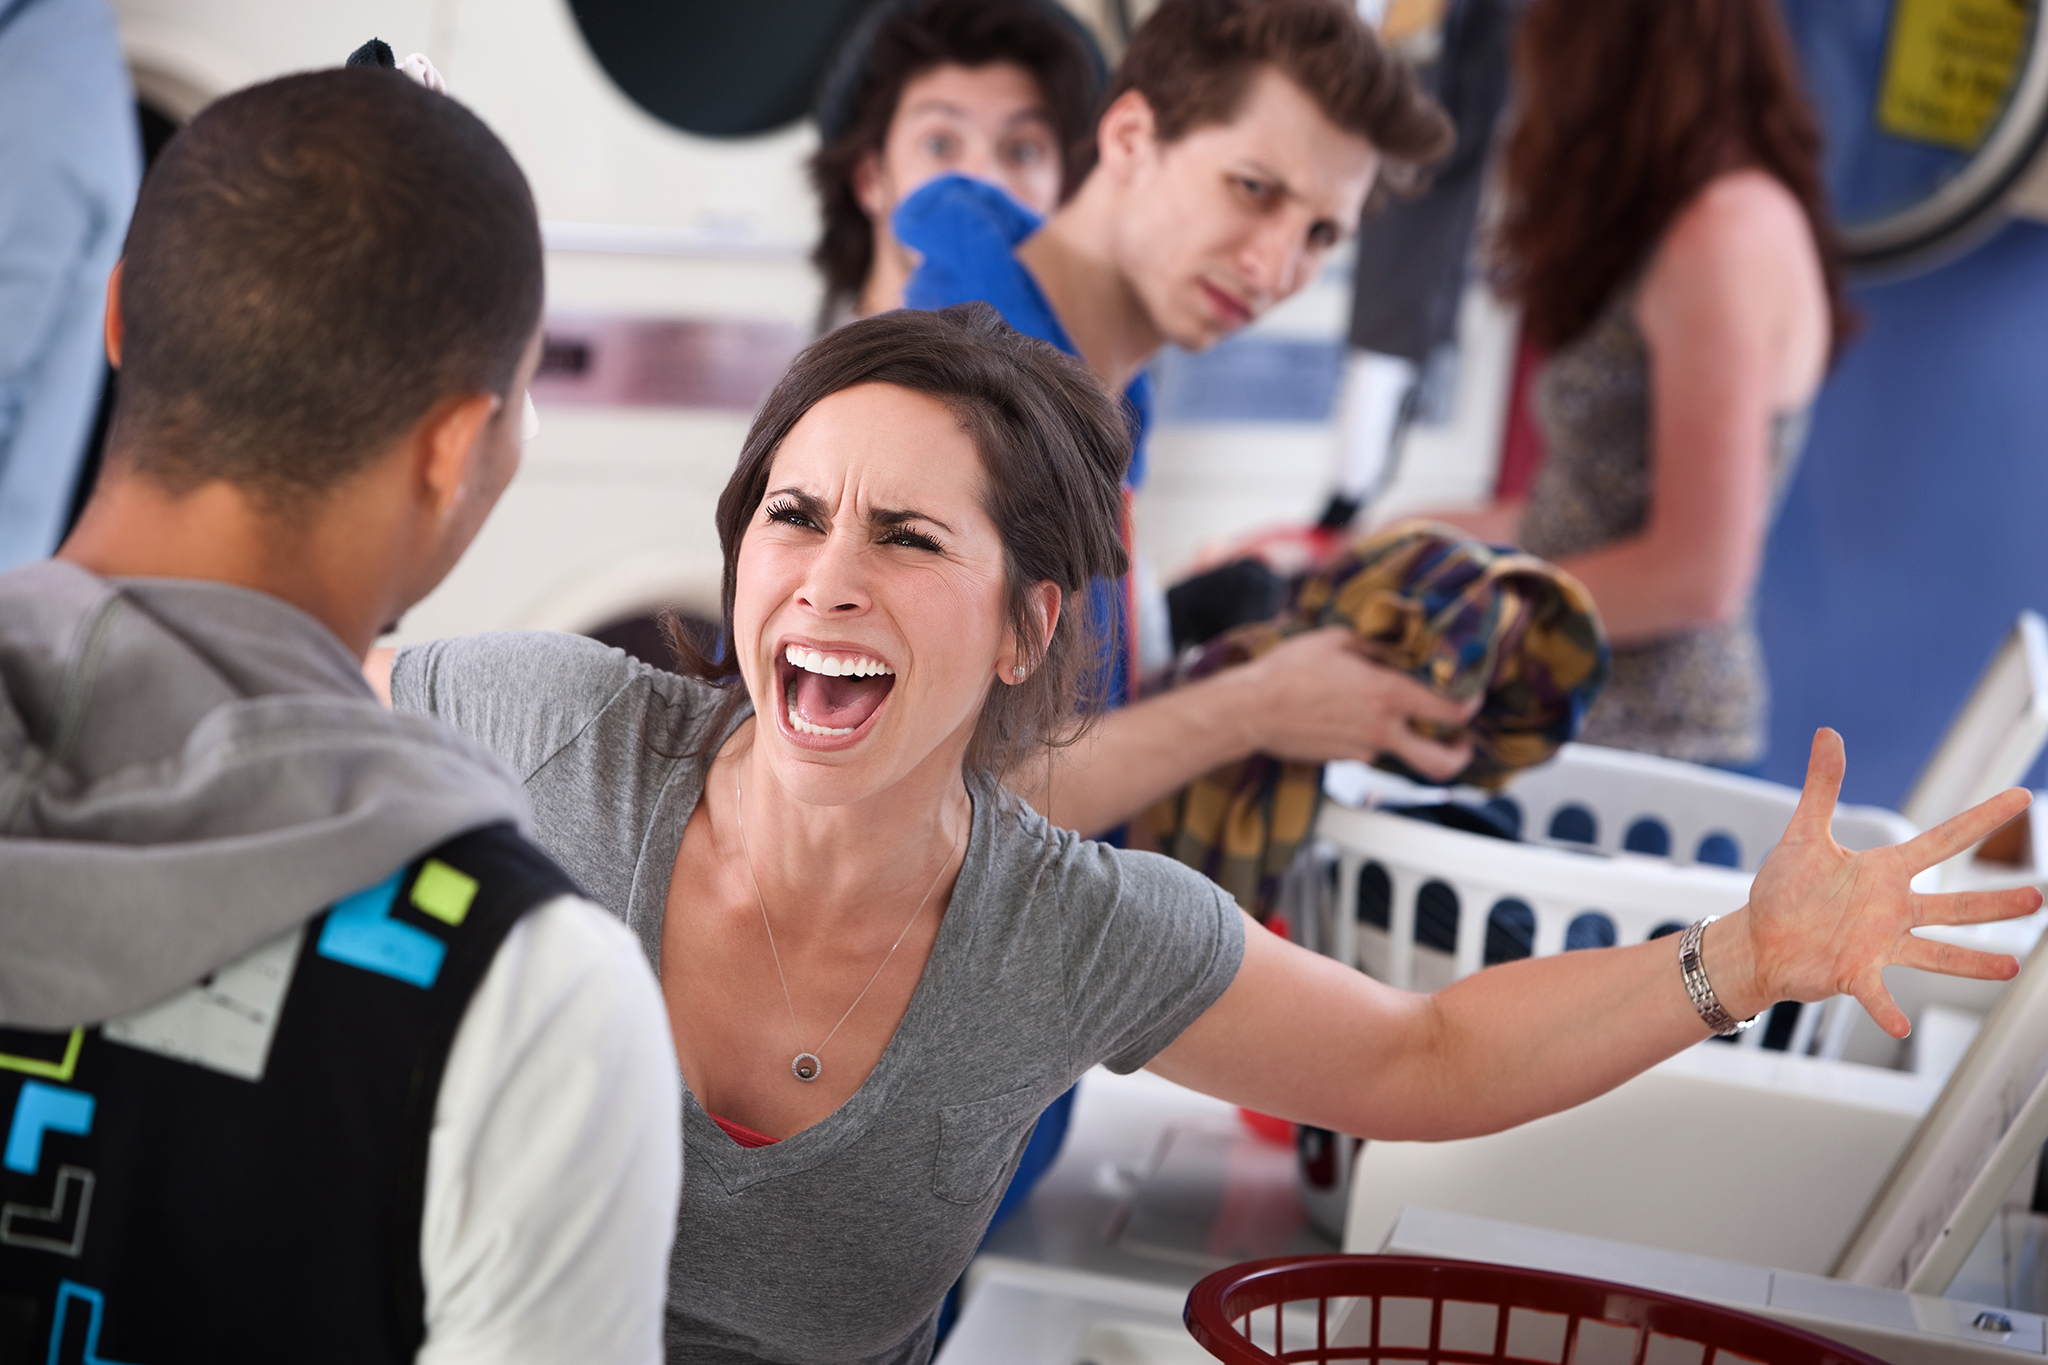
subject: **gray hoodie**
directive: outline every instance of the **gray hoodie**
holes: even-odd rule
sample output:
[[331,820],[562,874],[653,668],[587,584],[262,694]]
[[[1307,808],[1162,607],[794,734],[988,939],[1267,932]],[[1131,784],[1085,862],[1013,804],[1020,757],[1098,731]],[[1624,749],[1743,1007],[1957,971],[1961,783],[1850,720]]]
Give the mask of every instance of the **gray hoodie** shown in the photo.
[[0,580],[0,1024],[57,1030],[128,1014],[162,1000],[460,832],[498,821],[530,822],[523,789],[497,759],[476,743],[424,717],[391,715],[377,704],[348,649],[314,618],[269,595],[208,581],[100,578],[70,563],[45,560],[1,575]]

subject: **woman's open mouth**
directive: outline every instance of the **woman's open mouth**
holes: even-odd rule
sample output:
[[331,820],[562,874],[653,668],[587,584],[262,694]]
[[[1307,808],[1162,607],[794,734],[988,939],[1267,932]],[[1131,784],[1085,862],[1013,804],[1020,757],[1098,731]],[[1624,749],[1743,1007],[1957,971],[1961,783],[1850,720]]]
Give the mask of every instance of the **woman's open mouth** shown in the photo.
[[894,670],[873,656],[853,651],[814,648],[793,642],[786,645],[776,667],[784,706],[782,718],[787,733],[813,741],[825,741],[825,747],[839,747],[831,741],[851,740],[872,722],[895,684]]

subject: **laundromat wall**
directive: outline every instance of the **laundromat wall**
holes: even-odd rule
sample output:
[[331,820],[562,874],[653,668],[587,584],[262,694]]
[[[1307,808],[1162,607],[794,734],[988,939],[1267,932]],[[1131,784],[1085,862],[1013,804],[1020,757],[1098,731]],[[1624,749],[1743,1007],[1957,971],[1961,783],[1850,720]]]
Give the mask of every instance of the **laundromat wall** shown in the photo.
[[[2020,609],[2048,607],[2048,227],[2015,221],[1968,255],[1914,278],[1856,289],[1866,326],[1821,392],[1810,442],[1769,543],[1757,608],[1774,690],[1768,777],[1799,782],[1813,729],[1829,724],[1844,733],[1849,757],[1845,800],[1895,806]],[[2038,767],[2026,785],[2048,785]]]
[[[1865,324],[1821,392],[1806,453],[1770,539],[1756,607],[1774,688],[1768,777],[1799,781],[1813,729],[1826,723],[1844,732],[1849,756],[1845,799],[1895,806],[2019,611],[2048,605],[2048,566],[2040,550],[2048,480],[2048,230],[2026,218],[2047,219],[2048,47],[2039,4],[1988,7],[1975,0],[1780,0],[1826,135],[1826,176],[1852,257],[1861,264],[1854,294]],[[2039,767],[2026,784],[2048,785]]]

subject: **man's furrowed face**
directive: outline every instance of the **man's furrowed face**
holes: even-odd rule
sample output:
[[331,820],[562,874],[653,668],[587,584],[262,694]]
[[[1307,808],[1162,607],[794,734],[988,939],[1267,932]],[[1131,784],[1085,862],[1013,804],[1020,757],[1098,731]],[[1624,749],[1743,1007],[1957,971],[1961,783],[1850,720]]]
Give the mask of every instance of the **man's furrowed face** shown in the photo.
[[1239,329],[1316,277],[1329,251],[1355,228],[1379,167],[1378,153],[1364,138],[1336,127],[1299,86],[1273,68],[1263,68],[1254,78],[1236,118],[1229,123],[1199,126],[1169,145],[1142,135],[1129,164],[1130,179],[1116,245],[1118,263],[1160,333],[1183,348],[1201,350]]

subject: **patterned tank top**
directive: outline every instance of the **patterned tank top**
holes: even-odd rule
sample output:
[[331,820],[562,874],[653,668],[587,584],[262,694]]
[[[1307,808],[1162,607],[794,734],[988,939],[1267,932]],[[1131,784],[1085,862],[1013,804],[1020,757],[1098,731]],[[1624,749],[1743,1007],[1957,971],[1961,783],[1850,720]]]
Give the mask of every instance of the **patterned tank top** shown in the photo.
[[[1520,526],[1519,545],[1551,561],[1585,553],[1637,534],[1644,525],[1652,494],[1650,460],[1650,382],[1648,349],[1633,316],[1633,288],[1619,292],[1587,332],[1552,355],[1534,383],[1535,411],[1548,447]],[[1751,766],[1764,756],[1769,688],[1749,603],[1736,619],[1613,648],[1611,679],[1587,716],[1578,739],[1584,742],[1733,767]],[[1807,433],[1809,408],[1777,414],[1769,432],[1772,485],[1770,515],[1774,518]]]

